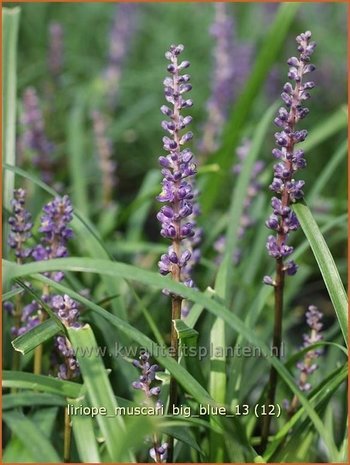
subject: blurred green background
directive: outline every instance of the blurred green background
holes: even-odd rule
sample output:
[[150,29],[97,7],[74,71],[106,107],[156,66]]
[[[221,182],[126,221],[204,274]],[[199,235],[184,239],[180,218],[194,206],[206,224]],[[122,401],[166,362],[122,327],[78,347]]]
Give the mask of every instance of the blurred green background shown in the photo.
[[[206,102],[210,92],[213,59],[212,52],[214,39],[209,33],[209,28],[214,16],[214,5],[209,3],[136,4],[137,29],[122,73],[119,95],[119,104],[114,113],[110,134],[113,140],[115,155],[118,165],[119,188],[115,195],[120,199],[130,200],[136,192],[135,188],[148,168],[157,166],[157,158],[162,150],[161,143],[162,131],[160,127],[161,116],[159,108],[163,102],[162,79],[166,75],[164,53],[170,43],[183,43],[186,48],[184,57],[191,62],[194,107],[191,111],[194,121],[192,128],[195,135],[194,145],[201,139],[201,127],[206,117]],[[99,102],[99,78],[107,63],[109,33],[118,5],[107,3],[81,3],[77,4],[45,3],[21,4],[21,14],[18,55],[18,96],[20,97],[27,86],[34,86],[42,96],[48,77],[47,61],[48,35],[48,25],[54,21],[60,22],[64,30],[64,68],[63,81],[59,101],[63,115],[63,128],[55,121],[49,128],[52,134],[59,130],[64,156],[69,156],[65,146],[67,117],[78,95],[84,94],[92,107]],[[268,103],[278,98],[287,73],[286,58],[295,52],[295,35],[309,28],[318,44],[314,59],[318,71],[313,75],[317,85],[312,97],[310,115],[304,125],[309,129],[324,115],[333,113],[346,99],[346,37],[347,5],[339,3],[302,3],[279,59],[254,106],[254,113],[261,116]],[[276,4],[235,3],[229,5],[230,12],[235,17],[238,39],[253,46],[253,62],[267,29],[275,16]],[[319,166],[327,160],[337,141],[333,139],[322,147],[322,152],[308,154],[309,169],[304,174],[311,181],[317,177]],[[94,148],[86,130],[86,160],[90,169],[88,175],[91,183],[98,182],[93,162]],[[332,192],[344,197],[345,177],[333,181]],[[263,156],[267,160],[271,160],[270,151],[274,143],[272,137]],[[90,125],[87,113],[86,126]]]

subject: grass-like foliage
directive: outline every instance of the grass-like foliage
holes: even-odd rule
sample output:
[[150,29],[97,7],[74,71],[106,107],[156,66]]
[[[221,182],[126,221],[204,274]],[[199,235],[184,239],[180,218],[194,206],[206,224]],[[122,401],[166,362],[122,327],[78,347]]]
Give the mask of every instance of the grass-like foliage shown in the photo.
[[342,4],[270,3],[29,3],[3,8],[3,419],[3,463],[108,463],[129,462],[210,463],[347,462],[346,401],[348,323],[346,281],[347,212],[346,207],[346,6]]

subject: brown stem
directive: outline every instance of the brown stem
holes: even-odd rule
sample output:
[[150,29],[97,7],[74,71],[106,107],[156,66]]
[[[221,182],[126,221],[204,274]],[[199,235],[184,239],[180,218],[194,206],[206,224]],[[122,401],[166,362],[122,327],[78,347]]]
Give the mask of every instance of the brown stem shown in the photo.
[[[282,331],[283,301],[284,281],[283,259],[281,258],[276,261],[276,272],[275,295],[274,326],[272,350],[271,356],[276,356],[279,360],[281,351]],[[261,439],[261,449],[260,453],[263,453],[266,449],[272,416],[268,414],[269,410],[269,406],[274,404],[277,382],[277,372],[275,368],[271,366],[268,390],[265,406],[265,411],[266,415],[264,416]]]
[[[174,320],[181,319],[181,305],[182,301],[181,297],[177,296],[172,296],[172,315],[171,338],[171,355],[175,361],[178,361],[178,338],[177,333],[175,327]],[[174,377],[172,375],[170,379],[169,398],[169,402],[168,413],[171,414],[173,413],[173,408],[177,405],[178,399],[177,383]],[[167,459],[168,463],[174,462],[173,461],[174,438],[170,435],[168,438],[168,452]],[[175,267],[179,269],[178,265]],[[174,273],[173,276],[174,279]]]
[[68,411],[68,407],[65,407],[64,428],[64,462],[66,463],[70,463],[71,447],[71,424],[70,417]]
[[[19,293],[15,298],[14,326],[16,330],[20,329],[21,323],[22,312],[21,303],[21,296]],[[14,350],[13,354],[12,363],[12,368],[14,371],[18,371],[20,367],[20,354],[18,351]],[[21,264],[23,260],[19,257],[17,257],[17,264]],[[21,242],[19,239],[19,246],[20,250],[22,247]],[[16,392],[16,388],[12,388],[11,392]],[[17,335],[17,331],[16,332]]]
[[[41,343],[40,345],[36,347],[34,354],[34,366],[33,370],[34,374],[36,374],[40,375],[42,371],[42,362],[43,350],[43,346]],[[40,323],[42,323],[46,318],[46,312],[43,311],[43,309],[39,309],[39,315]],[[43,288],[43,296],[49,295],[50,290],[48,285],[44,285]]]

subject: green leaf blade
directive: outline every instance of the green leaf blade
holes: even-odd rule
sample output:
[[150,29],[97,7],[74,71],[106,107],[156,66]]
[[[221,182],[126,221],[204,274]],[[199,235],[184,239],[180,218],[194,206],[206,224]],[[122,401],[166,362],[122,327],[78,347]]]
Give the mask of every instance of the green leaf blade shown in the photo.
[[335,310],[344,339],[347,345],[348,313],[347,308],[348,302],[345,290],[334,261],[324,238],[318,226],[305,202],[299,202],[292,206],[313,252]]

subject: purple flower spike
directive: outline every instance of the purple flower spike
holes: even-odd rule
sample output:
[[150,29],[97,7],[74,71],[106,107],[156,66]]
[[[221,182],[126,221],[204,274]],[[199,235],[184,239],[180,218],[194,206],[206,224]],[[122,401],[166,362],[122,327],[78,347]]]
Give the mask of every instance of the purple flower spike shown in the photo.
[[[162,388],[154,385],[156,371],[159,371],[159,366],[155,364],[150,364],[150,355],[146,352],[142,352],[137,360],[133,360],[132,364],[141,371],[138,379],[131,384],[134,389],[143,391],[145,398],[144,404],[154,406],[158,413],[161,413],[164,407],[162,402],[158,399]],[[168,445],[167,443],[160,444],[160,442],[157,435],[153,435],[153,448],[149,449],[150,457],[156,462],[164,462],[166,458]]]
[[208,117],[203,129],[203,138],[199,145],[200,153],[209,154],[218,148],[218,140],[220,136],[230,108],[246,79],[249,72],[252,52],[252,48],[248,44],[240,43],[236,33],[236,26],[233,15],[228,12],[228,7],[224,2],[219,2],[214,4],[215,10],[215,17],[210,29],[210,32],[215,41],[213,53],[213,71],[211,91],[211,95],[207,103],[207,111]]
[[79,323],[76,321],[79,316],[78,303],[72,299],[67,295],[62,296],[60,295],[54,295],[51,300],[51,304],[53,309],[64,324],[66,326],[73,327],[78,327]]
[[200,241],[201,231],[196,227],[195,218],[199,213],[199,207],[196,199],[198,195],[194,185],[194,176],[196,172],[196,166],[194,156],[190,150],[183,146],[192,139],[193,135],[187,128],[191,121],[191,117],[182,115],[182,110],[191,106],[193,101],[185,98],[185,94],[191,90],[189,74],[182,74],[182,70],[189,68],[189,62],[178,60],[184,49],[183,45],[172,45],[165,55],[170,62],[167,68],[171,76],[165,78],[164,83],[165,98],[172,107],[162,106],[160,111],[170,119],[162,121],[162,126],[168,135],[163,138],[163,146],[169,155],[159,157],[159,162],[162,168],[163,179],[161,192],[156,199],[165,204],[158,213],[157,218],[161,224],[161,235],[171,240],[172,244],[167,253],[161,257],[159,264],[160,273],[164,275],[171,273],[174,279],[182,282],[189,286],[194,286],[191,277],[193,268],[199,259],[199,252],[196,248]]
[[[304,356],[303,360],[298,362],[296,366],[299,371],[298,383],[299,389],[303,392],[308,392],[313,388],[309,378],[318,368],[316,361],[323,353],[322,349],[310,349]],[[306,348],[324,339],[321,332],[323,325],[321,321],[323,316],[316,306],[310,305],[306,313],[306,322],[310,329],[309,333],[303,335],[303,344],[302,348]],[[286,402],[286,409],[290,416],[295,412],[299,404],[299,398],[295,395],[291,402]]]
[[146,398],[158,398],[160,391],[160,386],[152,386],[155,379],[155,374],[159,369],[158,365],[152,364],[150,362],[150,357],[147,352],[143,352],[140,356],[138,360],[133,360],[133,365],[141,371],[140,376],[138,380],[132,383],[132,388],[142,390],[145,394]]
[[106,92],[109,106],[113,108],[116,105],[119,92],[120,80],[125,60],[127,58],[134,33],[136,29],[135,13],[138,5],[131,3],[120,3],[115,13],[112,26],[110,33],[109,45],[108,64],[104,76],[106,87]]
[[49,70],[53,78],[56,79],[60,76],[63,66],[63,29],[61,24],[57,22],[52,22],[49,27],[49,45],[48,64]]
[[[298,362],[296,366],[300,373],[299,374],[298,385],[301,391],[306,392],[310,391],[312,387],[309,378],[318,368],[316,361],[323,353],[322,349],[311,349],[306,353],[303,360]],[[306,313],[306,322],[310,329],[309,333],[303,335],[304,342],[302,348],[309,347],[309,346],[322,340],[323,338],[321,331],[323,326],[321,321],[323,316],[316,306],[310,305]],[[293,413],[296,409],[299,403],[297,395],[296,397],[295,395],[288,409],[289,413]]]
[[12,214],[8,221],[11,231],[9,235],[8,242],[9,246],[14,249],[17,260],[19,263],[31,255],[32,249],[25,247],[25,244],[32,235],[31,231],[33,226],[31,219],[31,214],[25,209],[26,195],[25,190],[21,189],[14,190],[14,196],[11,202],[12,210]]
[[276,143],[278,147],[272,150],[273,156],[279,161],[274,166],[274,178],[269,188],[276,193],[278,197],[273,197],[272,202],[273,213],[266,222],[266,226],[275,232],[275,236],[269,235],[267,242],[267,247],[269,255],[276,259],[280,266],[280,272],[289,275],[294,275],[297,271],[297,266],[293,261],[283,265],[284,258],[288,256],[293,252],[293,248],[286,244],[289,232],[298,229],[299,225],[297,218],[290,208],[292,203],[302,198],[304,194],[302,189],[305,181],[294,179],[296,172],[306,166],[303,150],[296,149],[295,145],[307,139],[307,130],[296,130],[297,123],[307,115],[309,110],[303,106],[305,101],[310,97],[308,90],[314,88],[314,83],[306,80],[306,75],[316,68],[310,64],[310,58],[316,46],[315,42],[310,41],[312,32],[308,31],[297,36],[296,40],[298,45],[299,57],[292,57],[288,60],[289,70],[288,78],[294,82],[294,86],[288,81],[285,85],[281,96],[285,106],[280,108],[274,122],[281,130],[275,134]]
[[22,122],[24,129],[20,143],[22,150],[30,150],[34,155],[33,162],[38,168],[40,170],[43,181],[50,185],[53,181],[54,177],[54,164],[53,153],[55,148],[52,142],[48,140],[45,131],[43,116],[40,106],[38,97],[35,89],[31,87],[24,92],[23,101],[23,109]]
[[31,303],[23,307],[20,323],[20,327],[16,328],[15,326],[11,328],[11,334],[15,337],[22,335],[32,329],[40,323],[40,319],[38,313],[39,305],[34,299]]
[[57,370],[57,376],[59,379],[68,380],[72,379],[77,378],[80,374],[79,364],[74,354],[73,350],[69,341],[65,336],[57,336],[55,342],[55,347],[57,351],[63,359],[63,363],[59,363]]
[[102,190],[103,204],[106,208],[110,203],[113,195],[113,190],[117,183],[115,172],[117,167],[116,163],[113,159],[113,152],[112,143],[107,134],[107,123],[106,119],[102,113],[96,110],[91,115],[92,119],[96,150],[102,176]]
[[[57,371],[58,378],[63,379],[72,379],[78,377],[80,374],[79,364],[75,356],[69,340],[64,336],[57,336],[55,339],[55,347],[60,359],[62,360],[62,363],[55,363]],[[50,298],[50,304],[53,309],[65,326],[77,328],[82,327],[78,320],[79,316],[78,303],[72,299],[67,295],[62,296],[60,295],[55,295]]]
[[[55,197],[54,200],[45,205],[43,209],[44,214],[41,218],[41,224],[39,231],[43,233],[42,244],[37,245],[34,249],[32,253],[33,258],[38,261],[64,257],[68,255],[67,246],[67,242],[73,235],[73,231],[67,226],[73,218],[73,208],[68,196],[61,197]],[[63,280],[64,275],[61,271],[55,273],[49,274],[54,280],[59,281]]]

